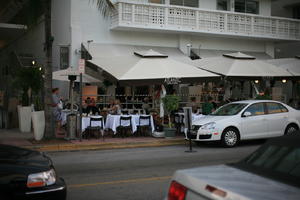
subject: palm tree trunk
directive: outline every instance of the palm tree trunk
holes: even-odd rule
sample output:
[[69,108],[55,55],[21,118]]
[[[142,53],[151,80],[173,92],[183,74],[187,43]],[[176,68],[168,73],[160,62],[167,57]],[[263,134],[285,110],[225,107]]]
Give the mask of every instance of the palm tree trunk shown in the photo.
[[52,46],[53,38],[51,32],[51,0],[43,0],[45,11],[45,44],[44,49],[46,53],[46,64],[45,68],[44,89],[44,98],[45,120],[45,139],[49,139],[54,137],[54,123],[51,104],[52,106]]

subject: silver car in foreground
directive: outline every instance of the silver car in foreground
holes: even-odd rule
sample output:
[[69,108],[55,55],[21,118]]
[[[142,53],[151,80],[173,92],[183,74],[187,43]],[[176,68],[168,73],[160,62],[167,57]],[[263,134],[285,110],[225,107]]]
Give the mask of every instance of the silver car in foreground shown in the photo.
[[300,133],[293,135],[289,135],[276,138],[270,140],[256,151],[245,159],[237,163],[233,164],[214,166],[210,166],[176,171],[171,181],[167,199],[170,200],[205,200],[209,199],[240,200],[252,199],[259,200],[300,200]]

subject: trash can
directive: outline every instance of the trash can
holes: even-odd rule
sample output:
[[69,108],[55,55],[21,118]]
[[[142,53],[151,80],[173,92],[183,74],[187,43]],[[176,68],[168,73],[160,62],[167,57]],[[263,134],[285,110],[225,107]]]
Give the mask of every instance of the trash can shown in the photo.
[[67,139],[76,139],[77,123],[77,119],[76,114],[69,114],[67,117]]

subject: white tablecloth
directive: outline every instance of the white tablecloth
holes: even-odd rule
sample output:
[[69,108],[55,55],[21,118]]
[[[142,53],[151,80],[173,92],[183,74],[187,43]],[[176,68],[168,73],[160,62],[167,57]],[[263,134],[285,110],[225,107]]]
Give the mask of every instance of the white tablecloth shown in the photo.
[[69,110],[62,110],[61,113],[62,121],[62,125],[65,125],[67,122],[67,116],[72,112]]
[[[120,127],[120,119],[121,115],[113,115],[108,115],[106,119],[106,121],[105,128],[110,129],[116,134],[116,130],[119,125]],[[122,115],[123,116],[130,116],[132,117],[131,120],[132,125],[133,133],[137,131],[137,127],[139,124],[139,119],[141,115]],[[150,120],[152,132],[154,131],[154,125],[153,118],[154,117],[150,116]],[[142,116],[146,116],[148,115],[144,115]]]
[[[200,114],[196,114],[192,113],[192,123],[195,121],[199,120],[205,116],[205,115]],[[184,113],[176,113],[174,114],[178,114],[184,117]]]
[[[90,126],[90,119],[93,118],[102,118],[102,116],[91,116],[89,117],[82,117],[82,132],[86,130],[85,129],[89,126]],[[92,127],[96,127],[98,126],[102,127],[102,122],[100,121],[92,121],[91,127],[92,125]]]

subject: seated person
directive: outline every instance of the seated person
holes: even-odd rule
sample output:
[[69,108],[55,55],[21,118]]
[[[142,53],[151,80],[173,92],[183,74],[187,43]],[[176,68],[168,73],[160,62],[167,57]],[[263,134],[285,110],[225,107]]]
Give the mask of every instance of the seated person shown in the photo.
[[142,108],[145,112],[145,114],[149,114],[149,111],[151,107],[149,104],[149,98],[145,97],[147,98],[144,98],[144,101],[142,105]]
[[114,102],[114,104],[112,108],[110,110],[111,115],[112,114],[116,114],[120,115],[121,113],[121,107],[120,102],[117,98]]
[[[90,100],[88,105],[87,108],[87,113],[92,113],[94,116],[97,112],[98,114],[98,108],[96,106],[95,100],[93,97],[92,99],[88,99]],[[88,104],[88,101],[87,102]]]

